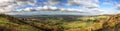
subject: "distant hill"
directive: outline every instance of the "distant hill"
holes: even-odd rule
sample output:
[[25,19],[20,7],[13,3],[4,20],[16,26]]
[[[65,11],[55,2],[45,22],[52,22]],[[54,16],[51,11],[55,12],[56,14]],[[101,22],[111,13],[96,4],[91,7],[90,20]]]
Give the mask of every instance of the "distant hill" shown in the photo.
[[[34,19],[38,17],[30,17],[33,19],[27,18],[20,18],[13,16],[2,14],[0,14],[0,31],[77,31],[75,30],[80,31],[120,31],[119,28],[120,30],[120,14],[114,15],[107,15],[93,16],[76,16],[74,17],[73,15],[73,17],[69,16],[57,16],[59,17],[55,16],[51,16],[45,17],[43,16],[37,18],[40,19],[40,20],[36,20]],[[43,18],[46,20],[42,20],[39,18]],[[72,21],[69,20],[70,18],[71,20]],[[78,18],[74,18],[76,17],[77,17]],[[73,19],[75,20],[72,20]]]

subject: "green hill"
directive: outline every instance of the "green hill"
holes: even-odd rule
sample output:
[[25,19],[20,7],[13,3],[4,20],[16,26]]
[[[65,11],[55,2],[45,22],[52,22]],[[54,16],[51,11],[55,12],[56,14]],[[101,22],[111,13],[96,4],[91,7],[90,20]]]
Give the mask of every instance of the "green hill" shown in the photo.
[[[37,20],[31,19],[19,18],[12,16],[1,14],[0,15],[0,31],[120,31],[119,28],[120,30],[120,15],[119,14],[117,15],[105,15],[97,16],[93,16],[79,17],[72,21],[66,21],[67,17],[66,19],[60,17],[59,19],[59,17],[57,18],[52,19],[54,18],[48,18],[44,20]],[[67,18],[69,19],[72,17]]]
[[6,15],[2,14],[0,16],[0,31],[41,31],[41,30],[36,28],[29,25],[27,25],[23,23],[19,22],[19,19]]

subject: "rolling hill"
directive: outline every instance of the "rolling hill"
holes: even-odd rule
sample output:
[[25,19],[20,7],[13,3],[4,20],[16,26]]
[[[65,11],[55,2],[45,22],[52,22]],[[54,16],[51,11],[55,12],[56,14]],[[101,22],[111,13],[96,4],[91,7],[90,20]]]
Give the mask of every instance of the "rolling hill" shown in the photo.
[[[0,14],[0,31],[120,31],[119,28],[120,30],[120,14],[114,15],[108,15],[94,16],[88,16],[78,17],[73,20],[69,21],[69,19],[75,18],[73,17],[68,17],[68,18],[60,16],[62,17],[57,16],[59,17],[55,18],[54,19],[54,15],[53,17],[49,16],[47,17],[49,18],[45,17],[47,18],[41,17],[37,18],[40,20],[33,19],[35,18],[33,16],[32,19],[26,18],[22,17],[24,18],[20,18],[13,16],[2,14]],[[38,18],[43,18],[46,20],[42,20]]]

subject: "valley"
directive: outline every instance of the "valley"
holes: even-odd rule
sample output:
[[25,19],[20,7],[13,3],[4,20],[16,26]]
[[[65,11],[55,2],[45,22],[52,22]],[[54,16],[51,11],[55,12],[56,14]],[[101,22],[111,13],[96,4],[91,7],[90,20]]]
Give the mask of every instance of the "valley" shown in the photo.
[[120,14],[114,15],[106,15],[92,16],[72,16],[72,15],[70,16],[66,15],[68,16],[62,15],[55,15],[57,16],[50,15],[52,16],[48,15],[50,16],[46,15],[47,16],[43,15],[45,16],[27,16],[29,17],[25,16],[24,17],[22,16],[17,17],[19,16],[13,16],[2,14],[0,14],[0,28],[1,26],[0,31],[9,31],[7,30],[12,31],[119,31],[120,23]]

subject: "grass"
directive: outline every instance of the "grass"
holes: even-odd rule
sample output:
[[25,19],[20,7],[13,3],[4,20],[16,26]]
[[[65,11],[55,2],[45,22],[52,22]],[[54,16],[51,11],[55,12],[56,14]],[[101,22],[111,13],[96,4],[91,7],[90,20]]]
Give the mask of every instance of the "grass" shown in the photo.
[[[102,23],[97,23],[101,20],[106,19],[108,17],[106,16],[98,16],[94,17],[82,17],[77,19],[77,21],[71,22],[66,23],[61,26],[65,29],[63,30],[67,30],[72,31],[70,30],[74,31],[77,30],[78,31],[86,31],[86,29],[90,31],[92,30],[90,29],[97,29],[95,30],[102,28]],[[97,20],[98,22],[96,22]],[[82,29],[83,30],[81,30],[81,29]]]
[[[6,17],[2,17],[0,16],[0,31],[1,31],[1,28],[2,30],[11,30],[11,31],[43,31],[43,30],[47,30],[47,31],[50,30],[50,31],[58,31],[58,30],[62,30],[62,31],[92,31],[92,30],[98,30],[100,29],[103,28],[104,21],[106,20],[106,18],[108,18],[109,16],[93,16],[93,17],[80,17],[80,18],[77,18],[77,20],[74,21],[70,21],[69,22],[64,20],[63,18],[59,18],[59,19],[48,19],[43,21],[25,21],[25,20],[23,20],[25,22],[29,24],[18,24],[18,23],[11,22],[12,20],[8,20]],[[118,21],[114,18],[108,21],[107,23],[109,24],[106,24],[111,27],[115,26],[116,25],[116,21]],[[102,20],[103,22],[100,22]],[[39,30],[38,28],[40,28]],[[38,28],[35,27],[38,27]],[[33,26],[35,26],[33,27]],[[41,29],[43,29],[41,30]],[[16,20],[17,21],[17,20]]]
[[7,19],[4,17],[0,17],[0,27],[4,27],[5,28],[0,28],[1,29],[5,30],[18,31],[40,31],[40,30],[28,25],[19,24],[11,22]]
[[77,21],[68,23],[62,25],[63,28],[64,26],[64,29],[70,29],[81,28],[85,28],[94,23],[92,22],[86,22]]

